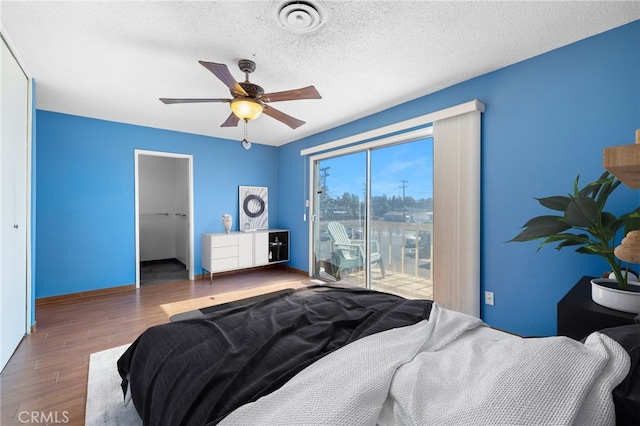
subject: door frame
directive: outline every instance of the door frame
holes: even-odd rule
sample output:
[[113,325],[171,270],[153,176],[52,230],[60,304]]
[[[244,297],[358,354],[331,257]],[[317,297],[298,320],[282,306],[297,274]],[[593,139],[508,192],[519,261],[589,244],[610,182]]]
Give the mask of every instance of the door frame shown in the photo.
[[[315,245],[314,236],[314,225],[317,221],[317,214],[316,209],[318,203],[315,196],[315,176],[316,170],[315,163],[324,159],[346,155],[358,152],[365,152],[367,156],[367,163],[366,167],[370,169],[370,150],[396,144],[405,143],[426,138],[433,137],[433,127],[429,125],[425,127],[392,136],[385,137],[381,135],[378,139],[368,142],[309,156],[308,160],[309,180],[308,194],[313,195],[309,197],[309,210],[311,218],[308,227],[309,257],[309,276],[313,278],[316,265],[314,261],[314,249]],[[368,232],[370,227],[368,210],[370,209],[370,178],[368,170],[367,175],[365,201],[365,208],[367,209],[365,230]],[[366,256],[365,263],[370,268],[369,249],[364,252]],[[365,274],[366,285],[369,286],[369,270]],[[370,238],[366,235],[367,246]]]
[[188,226],[188,260],[187,269],[188,267],[189,280],[194,280],[194,233],[193,220],[194,216],[193,211],[193,156],[189,154],[185,154],[157,151],[134,149],[134,155],[135,159],[134,163],[135,197],[135,206],[134,210],[135,220],[135,267],[136,273],[135,282],[136,288],[140,288],[140,240],[139,189],[139,157],[143,155],[148,156],[166,157],[178,159],[188,159],[188,210],[187,214]]

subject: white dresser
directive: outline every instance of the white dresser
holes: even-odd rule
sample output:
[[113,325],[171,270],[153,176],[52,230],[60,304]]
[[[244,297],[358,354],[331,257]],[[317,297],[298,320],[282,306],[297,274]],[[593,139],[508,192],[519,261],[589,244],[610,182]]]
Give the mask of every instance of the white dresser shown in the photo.
[[270,229],[248,232],[214,233],[202,233],[202,269],[210,272],[210,282],[214,273],[237,270],[276,263],[289,262],[289,230]]

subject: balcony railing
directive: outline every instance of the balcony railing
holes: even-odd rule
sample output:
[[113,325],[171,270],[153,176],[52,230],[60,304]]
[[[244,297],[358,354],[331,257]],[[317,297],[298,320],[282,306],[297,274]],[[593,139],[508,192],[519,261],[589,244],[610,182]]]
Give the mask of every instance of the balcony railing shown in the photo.
[[[372,288],[393,293],[412,298],[432,298],[432,276],[431,263],[433,223],[392,222],[386,221],[371,221],[371,239],[378,242],[386,273],[383,279],[376,268],[372,268]],[[321,261],[331,259],[332,243],[326,231],[326,223],[320,222],[320,244],[316,245],[317,256]],[[362,223],[356,220],[341,221],[352,240],[363,239],[364,235],[364,228]],[[360,285],[364,282],[362,272],[356,270],[349,274],[342,274],[341,279],[356,285]]]

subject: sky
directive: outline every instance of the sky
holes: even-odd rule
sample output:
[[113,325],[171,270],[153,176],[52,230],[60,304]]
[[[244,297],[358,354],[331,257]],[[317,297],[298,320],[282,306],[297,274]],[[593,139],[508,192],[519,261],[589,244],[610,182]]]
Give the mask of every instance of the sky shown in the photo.
[[[423,198],[433,198],[433,161],[432,138],[428,138],[412,142],[377,149],[372,151],[372,196],[379,196],[385,195],[389,197],[402,196],[404,187],[405,196],[410,196],[417,200]],[[320,168],[330,167],[322,173],[326,173],[326,182],[331,198],[341,197],[345,192],[358,195],[362,200],[364,191],[366,160],[366,154],[362,152],[336,158],[321,160]]]

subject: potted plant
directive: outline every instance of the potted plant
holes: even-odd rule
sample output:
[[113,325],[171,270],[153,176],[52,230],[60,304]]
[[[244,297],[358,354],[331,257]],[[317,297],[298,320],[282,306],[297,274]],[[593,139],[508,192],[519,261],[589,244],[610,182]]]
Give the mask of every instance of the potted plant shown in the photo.
[[[623,269],[622,262],[613,254],[619,232],[623,231],[624,235],[631,231],[640,229],[640,208],[617,217],[613,214],[604,210],[608,198],[622,182],[608,172],[604,172],[598,180],[579,188],[579,176],[576,177],[572,194],[535,198],[542,206],[559,213],[554,215],[545,215],[534,217],[525,223],[521,232],[510,241],[521,242],[542,239],[539,249],[548,244],[556,244],[557,250],[567,247],[575,247],[575,252],[601,256],[608,264],[615,278],[617,292],[628,290],[629,263]],[[599,302],[594,296],[594,301]]]

